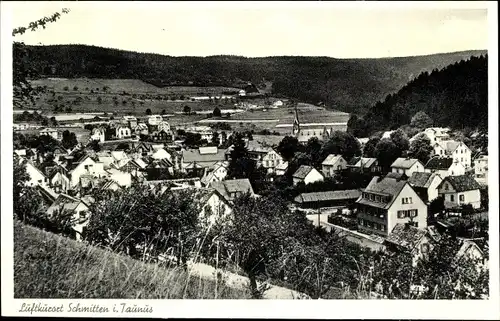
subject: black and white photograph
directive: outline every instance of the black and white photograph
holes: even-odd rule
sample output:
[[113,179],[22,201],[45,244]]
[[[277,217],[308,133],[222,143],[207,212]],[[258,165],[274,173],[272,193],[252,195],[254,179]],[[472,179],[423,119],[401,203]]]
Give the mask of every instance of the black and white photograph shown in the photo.
[[211,306],[218,316],[317,317],[321,311],[322,318],[350,317],[491,318],[500,317],[498,285],[498,61],[497,4],[493,2],[390,2],[376,1],[328,2],[189,2],[118,2],[2,1],[1,119],[2,155],[2,311],[15,316],[201,317]]

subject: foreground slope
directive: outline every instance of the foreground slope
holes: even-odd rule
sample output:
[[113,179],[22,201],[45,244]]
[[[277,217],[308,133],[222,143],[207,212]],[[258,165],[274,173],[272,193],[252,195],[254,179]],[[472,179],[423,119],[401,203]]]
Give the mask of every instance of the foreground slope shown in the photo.
[[326,57],[278,57],[248,58],[235,56],[185,57],[175,57],[126,51],[83,45],[56,45],[52,46],[29,46],[30,51],[28,65],[40,74],[53,77],[76,78],[80,77],[116,79],[140,79],[159,86],[175,85],[222,86],[243,88],[249,80],[264,89],[264,84],[272,85],[272,93],[314,103],[323,102],[330,108],[348,112],[360,112],[382,99],[388,94],[396,91],[422,72],[441,68],[472,56],[486,54],[485,50],[469,51],[412,57],[372,59],[337,59]]
[[249,299],[247,291],[219,284],[216,289],[215,281],[208,280],[193,276],[189,277],[187,273],[179,269],[168,269],[155,264],[148,264],[101,249],[90,246],[14,221],[14,298],[74,298],[89,299],[93,298],[150,299]]

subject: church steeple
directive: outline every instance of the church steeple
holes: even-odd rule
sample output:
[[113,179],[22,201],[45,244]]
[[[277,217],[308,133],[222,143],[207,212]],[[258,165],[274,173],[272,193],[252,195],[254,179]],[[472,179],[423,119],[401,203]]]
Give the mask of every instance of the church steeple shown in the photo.
[[295,105],[295,117],[294,119],[292,132],[296,137],[300,131],[300,124],[299,120],[298,115],[297,105]]

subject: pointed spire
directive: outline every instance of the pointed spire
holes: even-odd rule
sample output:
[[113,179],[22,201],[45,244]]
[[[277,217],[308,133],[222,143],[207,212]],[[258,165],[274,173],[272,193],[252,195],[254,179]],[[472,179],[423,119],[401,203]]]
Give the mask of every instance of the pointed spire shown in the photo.
[[293,135],[298,135],[298,134],[300,131],[300,124],[299,120],[298,115],[297,105],[295,103],[295,116],[293,125],[293,129],[292,131]]

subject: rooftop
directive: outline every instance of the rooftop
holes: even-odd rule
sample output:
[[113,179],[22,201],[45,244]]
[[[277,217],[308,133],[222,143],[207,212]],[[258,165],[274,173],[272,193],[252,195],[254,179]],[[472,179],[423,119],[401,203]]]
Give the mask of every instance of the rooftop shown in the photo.
[[419,162],[418,159],[410,158],[397,158],[393,163],[391,166],[391,167],[398,168],[408,169],[412,167],[415,163]]
[[323,192],[303,193],[301,194],[293,200],[298,203],[311,202],[315,202],[335,200],[348,200],[357,199],[361,195],[361,191],[355,189],[351,190],[327,191]]
[[393,229],[386,239],[389,242],[397,245],[411,252],[420,242],[424,237],[426,235],[426,231],[421,229],[416,228],[416,227],[405,224],[398,223]]
[[414,172],[410,178],[408,180],[409,184],[416,187],[428,188],[437,174],[433,173],[421,172]]
[[458,176],[448,176],[444,178],[440,185],[438,187],[439,189],[443,183],[444,185],[444,182],[448,182],[452,185],[456,192],[463,192],[472,190],[481,189],[481,185],[472,177],[468,175],[462,175]]
[[334,165],[338,160],[342,158],[342,156],[341,155],[337,155],[331,154],[326,157],[326,158],[322,163],[322,165]]
[[452,158],[433,157],[435,158],[430,159],[425,166],[426,169],[445,170],[447,170],[452,166],[453,162]]
[[314,167],[306,165],[301,165],[293,175],[293,179],[294,178],[304,179],[314,168]]
[[230,193],[243,193],[250,192],[251,195],[254,195],[253,189],[251,184],[249,180],[245,178],[246,179],[240,179],[228,180],[217,182],[212,182],[210,186],[215,189],[227,200],[232,200],[234,199]]

